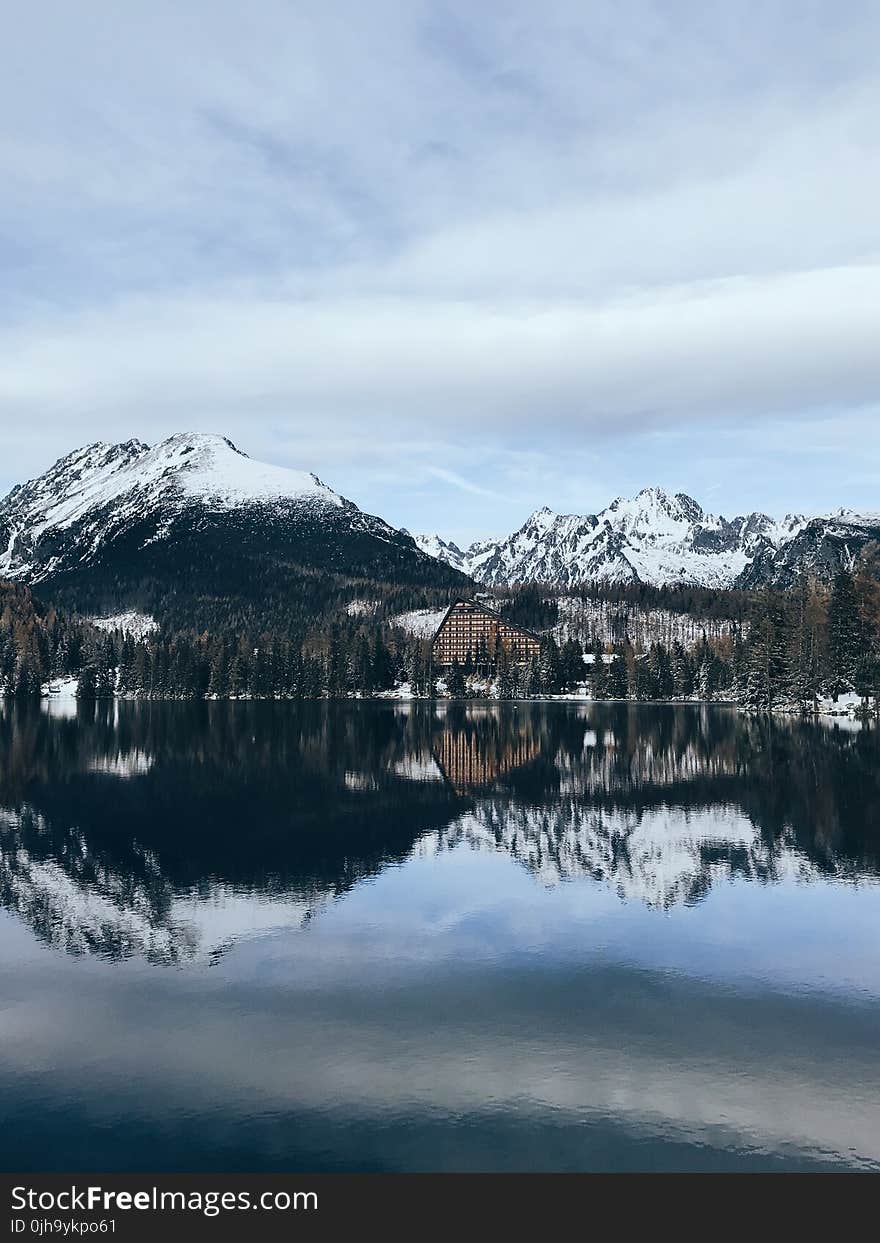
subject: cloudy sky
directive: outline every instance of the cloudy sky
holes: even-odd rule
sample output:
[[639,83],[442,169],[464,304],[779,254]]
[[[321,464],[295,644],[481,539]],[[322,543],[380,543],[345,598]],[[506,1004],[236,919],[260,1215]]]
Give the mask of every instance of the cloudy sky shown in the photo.
[[537,505],[584,512],[651,482],[689,492],[714,511],[880,508],[880,6],[874,3],[645,3],[592,0],[424,0],[264,0],[256,9],[223,0],[32,1],[6,22],[0,54],[0,490],[37,473],[73,446],[94,439],[158,438],[188,428],[224,432],[255,457],[314,470],[364,507],[412,530],[435,529],[462,540],[511,530]]

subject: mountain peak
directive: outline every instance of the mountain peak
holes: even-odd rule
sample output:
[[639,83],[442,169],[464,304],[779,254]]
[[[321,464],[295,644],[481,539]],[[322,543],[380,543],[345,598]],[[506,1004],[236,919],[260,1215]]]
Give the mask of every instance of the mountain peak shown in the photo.
[[[100,589],[120,596],[113,601],[116,612],[128,606],[145,581],[174,583],[173,597],[200,584],[201,597],[246,598],[258,571],[284,599],[284,582],[302,584],[302,567],[414,583],[462,585],[458,576],[416,550],[411,538],[347,501],[311,472],[255,461],[224,435],[199,431],[177,433],[152,446],[134,440],[111,446],[100,441],[71,452],[38,478],[14,489],[0,504],[0,574],[32,583],[58,580],[78,598]],[[270,613],[274,603],[259,603]]]
[[249,455],[235,445],[231,439],[219,433],[212,433],[197,431],[174,433],[154,447],[158,449],[165,449],[169,451],[194,450],[218,451],[222,452],[228,449],[246,459]]
[[89,557],[109,535],[148,518],[162,526],[195,506],[212,513],[270,506],[283,509],[308,507],[357,510],[312,473],[254,461],[224,435],[201,432],[175,433],[152,447],[136,439],[117,444],[98,442],[81,447],[60,459],[42,476],[16,488],[0,503],[0,572],[13,576],[30,574],[39,558],[35,549],[51,534],[89,530]]

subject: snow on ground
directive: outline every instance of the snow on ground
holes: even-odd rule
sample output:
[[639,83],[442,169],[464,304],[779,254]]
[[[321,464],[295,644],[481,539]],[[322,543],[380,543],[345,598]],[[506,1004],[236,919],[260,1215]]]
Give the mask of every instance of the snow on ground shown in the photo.
[[378,602],[374,600],[368,600],[356,599],[349,602],[346,608],[347,615],[352,617],[363,616],[370,616],[374,615],[378,606]]
[[86,619],[93,625],[100,630],[110,633],[116,630],[120,630],[125,634],[135,639],[140,639],[158,629],[158,624],[155,619],[148,615],[132,610],[123,613],[101,617],[94,617]]
[[429,638],[434,635],[446,613],[447,609],[435,610],[422,609],[400,614],[390,619],[390,625],[402,628],[410,634],[423,638]]
[[[864,707],[864,700],[854,692],[840,694],[836,700],[829,696],[819,696],[817,702],[818,720],[830,727],[842,727],[846,729],[860,729],[862,724],[859,715]],[[779,706],[778,712],[788,715],[800,715],[800,708],[799,704]]]

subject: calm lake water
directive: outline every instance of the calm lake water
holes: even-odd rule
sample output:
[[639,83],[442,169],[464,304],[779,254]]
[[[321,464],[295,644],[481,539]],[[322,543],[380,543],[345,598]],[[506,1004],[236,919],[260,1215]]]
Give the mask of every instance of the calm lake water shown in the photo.
[[53,716],[40,707],[0,709],[0,1169],[447,1170],[690,1170],[880,1168],[880,749],[876,732],[792,722],[752,721],[720,708],[573,704],[413,705],[125,704]]

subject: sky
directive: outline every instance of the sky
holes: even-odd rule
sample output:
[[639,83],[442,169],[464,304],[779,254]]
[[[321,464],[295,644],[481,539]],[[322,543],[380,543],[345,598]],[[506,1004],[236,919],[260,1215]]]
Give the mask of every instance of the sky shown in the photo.
[[264,0],[255,8],[220,0],[32,1],[6,22],[0,57],[0,491],[41,472],[69,449],[94,440],[159,439],[182,430],[220,431],[256,458],[313,471],[364,508],[412,531],[436,531],[461,543],[514,530],[535,507],[587,513],[649,484],[687,492],[715,513],[880,509],[880,7],[874,3],[584,0],[446,0]]

